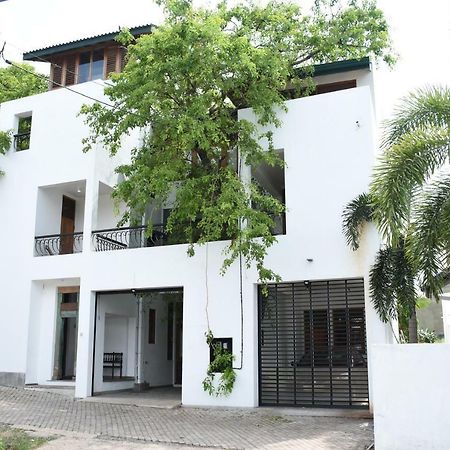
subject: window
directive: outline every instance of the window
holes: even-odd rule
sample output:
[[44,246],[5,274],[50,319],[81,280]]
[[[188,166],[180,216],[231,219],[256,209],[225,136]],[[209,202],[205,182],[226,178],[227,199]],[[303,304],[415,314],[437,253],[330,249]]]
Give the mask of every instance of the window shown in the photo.
[[104,64],[104,52],[103,48],[98,50],[90,51],[81,53],[79,57],[78,76],[78,82],[81,83],[99,78],[103,78]]
[[156,324],[156,310],[154,309],[149,309],[148,332],[148,343],[151,344],[155,344]]
[[19,117],[18,125],[17,134],[14,135],[14,146],[17,151],[21,151],[30,149],[30,139],[32,119],[31,115],[26,117]]
[[[284,167],[276,166],[271,166],[266,163],[262,163],[258,166],[252,168],[252,180],[260,189],[261,193],[272,196],[285,205],[285,174]],[[281,235],[286,234],[286,217],[284,212],[279,215],[272,215],[274,222],[274,226],[272,232],[273,235]],[[283,149],[277,149],[276,151],[279,158],[284,162],[285,161]],[[253,208],[259,208],[259,205],[253,204]]]
[[53,89],[63,86],[68,86],[93,80],[107,78],[112,72],[121,72],[125,63],[126,50],[115,43],[109,43],[106,47],[99,48],[59,55],[52,58],[52,65],[50,77],[51,87]]

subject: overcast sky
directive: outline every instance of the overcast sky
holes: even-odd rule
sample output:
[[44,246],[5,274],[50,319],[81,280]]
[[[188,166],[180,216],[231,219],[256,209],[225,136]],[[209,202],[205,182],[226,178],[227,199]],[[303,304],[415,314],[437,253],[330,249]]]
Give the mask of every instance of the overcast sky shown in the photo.
[[[7,42],[5,55],[11,59],[21,60],[21,52],[115,30],[120,26],[130,27],[150,23],[159,23],[162,19],[162,13],[159,7],[149,0],[128,0],[124,2],[116,0],[79,0],[70,3],[60,0],[9,0],[0,2],[0,43]],[[445,84],[450,86],[450,0],[379,0],[378,4],[384,10],[391,27],[391,33],[396,51],[401,58],[392,71],[381,65],[376,72],[376,102],[379,120],[388,117],[397,99],[411,90],[429,84]],[[311,5],[312,0],[298,0],[306,10]],[[196,3],[207,3],[200,0]]]

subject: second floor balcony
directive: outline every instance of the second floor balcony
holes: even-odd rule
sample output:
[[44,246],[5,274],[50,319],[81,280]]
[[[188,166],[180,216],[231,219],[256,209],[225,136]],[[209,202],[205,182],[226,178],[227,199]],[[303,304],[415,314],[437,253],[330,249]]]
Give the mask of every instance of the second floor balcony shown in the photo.
[[147,226],[140,226],[106,229],[93,231],[92,235],[93,251],[99,251],[119,250],[135,248],[151,247],[165,245],[176,242],[171,241],[166,233],[162,224],[153,225],[150,233]]
[[35,239],[35,256],[46,256],[79,253],[83,250],[83,232],[77,232],[75,233],[59,234],[36,236]]

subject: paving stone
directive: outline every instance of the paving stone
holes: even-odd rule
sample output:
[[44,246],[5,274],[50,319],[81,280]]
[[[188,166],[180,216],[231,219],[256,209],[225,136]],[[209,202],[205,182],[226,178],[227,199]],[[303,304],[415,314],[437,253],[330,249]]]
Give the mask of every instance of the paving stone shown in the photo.
[[54,431],[83,433],[101,438],[126,440],[145,443],[172,444],[196,447],[231,449],[254,449],[339,450],[365,450],[373,440],[373,429],[371,420],[366,419],[323,417],[311,417],[296,415],[280,415],[261,410],[189,408],[167,409],[160,409],[129,405],[101,403],[77,400],[50,392],[0,386],[0,423],[16,426],[56,430]]

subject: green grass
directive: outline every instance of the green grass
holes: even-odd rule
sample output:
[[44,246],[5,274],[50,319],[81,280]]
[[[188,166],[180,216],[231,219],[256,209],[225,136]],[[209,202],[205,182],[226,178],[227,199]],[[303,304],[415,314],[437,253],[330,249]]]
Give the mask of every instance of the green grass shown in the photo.
[[0,450],[30,450],[35,449],[41,446],[50,440],[50,438],[30,436],[28,433],[23,430],[19,429],[15,429],[10,427],[4,426],[0,426]]

